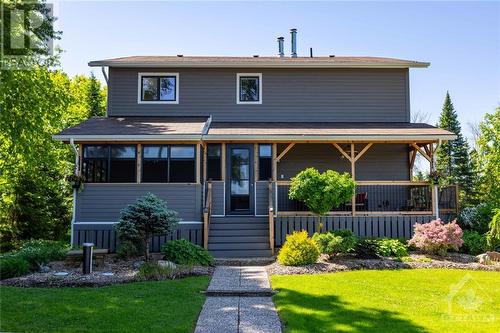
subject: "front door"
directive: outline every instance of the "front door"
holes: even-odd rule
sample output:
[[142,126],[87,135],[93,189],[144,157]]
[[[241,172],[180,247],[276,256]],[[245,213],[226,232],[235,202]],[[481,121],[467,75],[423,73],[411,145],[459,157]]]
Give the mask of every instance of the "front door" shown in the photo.
[[226,193],[228,194],[226,200],[227,200],[228,214],[253,215],[253,186],[253,145],[249,144],[229,144],[227,147],[227,180],[228,178]]

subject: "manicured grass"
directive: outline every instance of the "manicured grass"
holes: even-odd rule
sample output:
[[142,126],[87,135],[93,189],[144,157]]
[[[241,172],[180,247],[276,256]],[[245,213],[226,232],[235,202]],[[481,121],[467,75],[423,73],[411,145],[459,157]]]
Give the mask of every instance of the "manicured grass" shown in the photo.
[[[367,270],[329,274],[276,276],[272,276],[272,286],[280,292],[274,298],[280,316],[287,332],[403,332],[407,333],[418,332],[500,332],[500,273],[494,272],[435,269],[420,270],[379,271]],[[457,284],[457,294],[448,301],[450,288]]]
[[55,289],[1,287],[0,331],[23,332],[193,332],[196,320],[206,297],[200,291],[205,290],[208,284],[209,277],[190,277],[172,281],[146,282],[117,285],[98,288],[63,288]]

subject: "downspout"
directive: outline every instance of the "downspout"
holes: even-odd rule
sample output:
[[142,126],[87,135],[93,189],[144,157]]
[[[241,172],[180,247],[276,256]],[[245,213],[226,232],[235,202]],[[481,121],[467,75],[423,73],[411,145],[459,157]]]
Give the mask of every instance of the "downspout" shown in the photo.
[[[70,246],[73,246],[74,236],[74,225],[76,217],[77,192],[77,188],[73,188],[73,202],[72,213],[70,237]],[[75,162],[74,173],[77,177],[78,176],[80,172],[79,167],[79,154],[78,149],[74,143],[74,139],[70,137],[70,144],[75,154]]]

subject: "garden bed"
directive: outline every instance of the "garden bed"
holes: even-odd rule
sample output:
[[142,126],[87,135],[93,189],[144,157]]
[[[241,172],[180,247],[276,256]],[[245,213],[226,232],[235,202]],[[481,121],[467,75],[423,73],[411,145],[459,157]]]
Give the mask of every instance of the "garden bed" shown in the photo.
[[[44,272],[37,272],[27,275],[19,277],[2,280],[0,284],[5,285],[21,287],[96,287],[117,284],[129,283],[144,280],[139,275],[139,268],[143,262],[141,259],[129,260],[116,260],[115,255],[106,255],[103,265],[95,266],[92,274],[83,275],[81,264],[76,266],[68,261],[57,261],[49,263]],[[177,278],[189,276],[207,275],[211,274],[213,268],[200,266],[178,266],[172,273],[172,278]],[[60,274],[65,272],[65,275]]]
[[491,265],[487,265],[479,264],[474,256],[465,254],[455,253],[450,253],[446,256],[441,257],[437,256],[424,255],[417,252],[413,252],[403,261],[397,258],[359,259],[352,255],[339,255],[329,259],[327,255],[322,255],[316,264],[295,267],[282,265],[277,262],[267,266],[268,273],[271,275],[312,274],[358,270],[377,270],[386,269],[390,270],[399,269],[442,268],[493,271],[500,271],[500,262],[495,262]]

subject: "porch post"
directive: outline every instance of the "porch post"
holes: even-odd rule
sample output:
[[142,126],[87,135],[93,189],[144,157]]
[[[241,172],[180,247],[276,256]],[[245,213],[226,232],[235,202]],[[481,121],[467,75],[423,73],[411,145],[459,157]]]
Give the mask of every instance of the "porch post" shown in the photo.
[[137,146],[137,152],[136,157],[137,155],[136,166],[136,182],[139,183],[141,182],[141,176],[142,170],[141,172],[142,162],[142,145],[139,143]]
[[201,144],[199,143],[197,144],[196,145],[196,182],[197,184],[201,184],[201,167],[200,169],[201,163],[200,164],[201,156]]
[[[435,217],[437,220],[439,217],[439,189],[437,184],[433,184],[432,187],[432,206]],[[430,164],[430,172],[432,172],[436,171],[436,156],[435,152],[438,146],[434,147],[434,143],[430,143],[430,153],[431,157]]]
[[[351,169],[351,175],[353,180],[355,181],[355,147],[354,143],[351,143],[350,147],[351,149],[350,153]],[[356,213],[356,195],[354,192],[354,195],[352,197],[352,215],[354,216]]]

